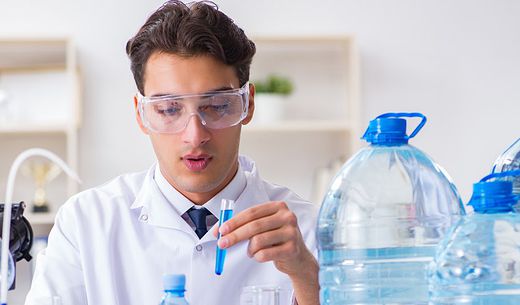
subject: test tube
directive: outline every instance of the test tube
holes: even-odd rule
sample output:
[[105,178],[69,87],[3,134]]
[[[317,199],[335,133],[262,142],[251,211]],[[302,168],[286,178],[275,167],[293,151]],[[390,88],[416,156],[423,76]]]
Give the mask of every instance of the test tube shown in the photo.
[[[234,206],[235,200],[222,199],[221,204],[220,216],[219,221],[219,229],[223,223],[231,218],[233,213]],[[221,275],[223,271],[225,257],[226,255],[226,249],[222,249],[217,245],[216,249],[216,253],[215,272],[217,275]],[[218,233],[217,242],[220,238],[220,233]]]

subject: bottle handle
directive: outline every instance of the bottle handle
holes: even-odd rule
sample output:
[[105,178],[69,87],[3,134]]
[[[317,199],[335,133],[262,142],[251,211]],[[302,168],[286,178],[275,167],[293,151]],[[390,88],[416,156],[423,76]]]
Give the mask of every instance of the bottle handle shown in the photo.
[[427,120],[426,116],[421,113],[416,112],[408,113],[402,112],[398,112],[396,113],[387,113],[379,115],[376,119],[381,118],[388,118],[393,117],[397,118],[406,117],[410,118],[417,117],[421,118],[421,122],[419,124],[410,135],[405,137],[406,139],[410,139],[414,137],[421,130],[425,124]]
[[507,177],[515,177],[520,176],[520,170],[510,170],[512,171],[507,171],[499,173],[493,173],[486,176],[481,179],[480,182],[485,182],[490,179],[494,178]]

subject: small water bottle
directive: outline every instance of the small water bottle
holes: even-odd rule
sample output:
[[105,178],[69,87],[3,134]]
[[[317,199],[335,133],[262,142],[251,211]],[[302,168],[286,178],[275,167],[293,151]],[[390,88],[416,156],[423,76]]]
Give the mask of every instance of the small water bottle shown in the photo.
[[[362,149],[346,162],[334,179],[323,201],[319,216],[317,232],[319,261],[320,300],[322,305],[357,304],[428,304],[428,265],[433,259],[436,245],[464,211],[458,192],[444,170],[423,152],[408,144],[408,140],[414,137],[425,124],[426,118],[420,113],[387,113],[371,121],[363,137],[370,145]],[[422,121],[408,137],[406,130],[406,117],[420,117]]]
[[[508,171],[516,170],[520,170],[520,137],[507,149],[497,158],[494,164],[492,171],[494,173],[498,173]],[[506,180],[513,182],[513,193],[516,195],[520,195],[520,177],[507,177]]]
[[164,295],[159,305],[188,305],[188,303],[184,297],[185,287],[185,275],[181,274],[169,274],[163,276]]
[[501,178],[507,175],[520,176],[520,170],[489,175],[473,185],[473,194],[468,204],[474,208],[474,214],[462,218],[439,245],[435,259],[431,266],[430,275],[431,305],[516,305],[520,304],[520,214],[514,212],[513,207],[518,199],[512,194],[512,182],[503,180],[487,181],[492,178]]

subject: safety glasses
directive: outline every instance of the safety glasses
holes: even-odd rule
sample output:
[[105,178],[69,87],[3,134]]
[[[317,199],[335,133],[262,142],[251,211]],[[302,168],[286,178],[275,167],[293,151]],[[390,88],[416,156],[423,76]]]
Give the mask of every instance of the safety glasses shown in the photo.
[[154,132],[161,133],[177,133],[185,129],[189,121],[192,116],[198,116],[205,127],[212,129],[221,129],[237,125],[247,116],[249,103],[249,84],[247,81],[241,88],[200,94],[174,95],[166,95],[150,97],[141,96],[138,92],[138,105],[142,121],[145,127]]

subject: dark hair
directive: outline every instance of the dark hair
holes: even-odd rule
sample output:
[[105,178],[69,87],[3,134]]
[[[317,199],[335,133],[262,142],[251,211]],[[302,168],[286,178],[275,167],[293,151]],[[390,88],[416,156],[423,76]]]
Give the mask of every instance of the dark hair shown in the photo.
[[138,89],[144,96],[144,73],[147,61],[151,54],[156,51],[170,53],[188,57],[200,55],[209,55],[226,64],[234,67],[241,86],[249,80],[249,71],[252,58],[256,51],[255,45],[231,19],[219,10],[216,4],[212,2],[195,2],[187,5],[180,1],[174,0],[165,3],[147,19],[136,35],[129,40],[126,45],[126,50],[131,62],[131,69]]

